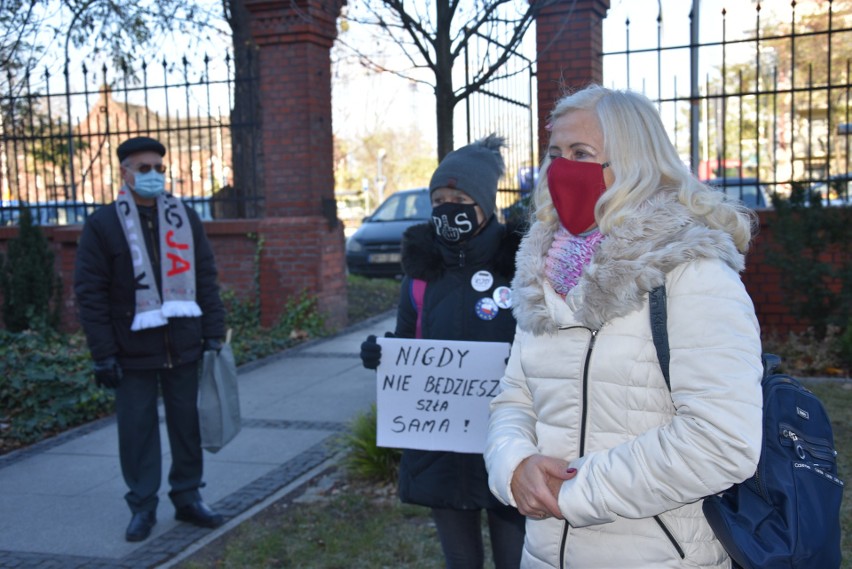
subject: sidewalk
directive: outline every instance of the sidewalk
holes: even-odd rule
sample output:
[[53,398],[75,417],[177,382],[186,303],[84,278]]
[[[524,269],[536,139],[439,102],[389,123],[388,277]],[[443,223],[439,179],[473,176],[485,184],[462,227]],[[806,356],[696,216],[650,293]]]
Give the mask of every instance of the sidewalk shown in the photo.
[[349,328],[335,336],[317,340],[239,368],[243,428],[240,434],[218,454],[205,453],[204,500],[227,518],[225,525],[213,531],[174,521],[174,510],[167,496],[170,459],[162,409],[160,413],[164,471],[156,524],[150,538],[140,543],[125,542],[124,533],[131,516],[122,496],[126,491],[120,472],[114,416],[97,421],[20,451],[0,456],[0,567],[120,568],[169,567],[288,493],[330,465],[331,452],[324,443],[343,429],[351,418],[375,401],[375,373],[362,367],[358,355],[361,341],[370,333],[380,336],[394,328],[394,316],[385,315]]

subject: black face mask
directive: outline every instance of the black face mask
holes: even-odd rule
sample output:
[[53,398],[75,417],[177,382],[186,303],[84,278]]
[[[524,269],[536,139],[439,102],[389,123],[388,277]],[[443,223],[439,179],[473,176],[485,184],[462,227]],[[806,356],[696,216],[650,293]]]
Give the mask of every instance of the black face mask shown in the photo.
[[445,203],[433,208],[431,221],[439,239],[448,244],[456,244],[469,238],[474,234],[478,227],[475,204]]

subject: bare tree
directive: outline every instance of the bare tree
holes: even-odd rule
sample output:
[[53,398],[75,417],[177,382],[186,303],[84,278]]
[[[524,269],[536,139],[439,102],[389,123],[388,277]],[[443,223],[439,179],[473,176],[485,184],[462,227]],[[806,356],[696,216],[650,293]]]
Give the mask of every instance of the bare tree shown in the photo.
[[[71,49],[91,57],[100,56],[110,60],[115,68],[132,74],[137,62],[161,58],[174,43],[168,38],[180,35],[193,45],[212,38],[231,38],[236,79],[231,123],[234,127],[232,134],[235,185],[242,189],[259,184],[258,160],[253,159],[258,147],[259,100],[255,83],[258,73],[256,48],[249,32],[249,15],[242,0],[221,0],[220,4],[191,0],[141,0],[137,2],[116,2],[112,0],[0,0],[0,68],[5,71],[0,78],[0,88],[5,94],[23,83],[27,73],[42,58],[67,67]],[[2,109],[0,125],[14,123],[14,109]],[[242,205],[238,190],[230,199],[235,204]],[[238,216],[245,215],[245,211],[231,212]]]
[[[438,159],[453,150],[454,112],[457,105],[505,73],[503,66],[520,46],[529,27],[541,11],[559,0],[431,0],[420,2],[405,2],[401,0],[366,0],[351,6],[346,13],[350,23],[376,27],[400,49],[401,63],[391,63],[378,41],[373,50],[362,42],[350,42],[344,33],[340,38],[364,64],[377,70],[394,73],[410,80],[426,83],[434,88]],[[465,50],[473,41],[482,41],[489,47],[479,53],[476,61],[465,61],[469,68],[465,85],[455,85],[454,72],[458,73],[459,58],[465,58]]]
[[37,25],[21,29],[22,38],[4,54],[4,60],[17,65],[28,63],[28,53],[33,47],[59,56],[58,50],[63,50],[66,63],[69,49],[82,50],[90,55],[105,55],[118,67],[130,67],[139,59],[162,50],[160,43],[170,34],[179,34],[189,37],[207,38],[211,32],[220,33],[223,28],[216,23],[222,20],[222,13],[200,2],[180,0],[142,0],[138,2],[117,2],[110,0],[0,0],[0,22],[4,16],[22,18],[11,13],[17,3],[19,10],[29,13],[29,18],[36,21]]
[[35,39],[44,22],[45,16],[36,3],[25,0],[0,0],[0,68],[3,72],[0,78],[0,87],[3,93],[7,93],[12,86],[8,78],[19,72],[22,68],[31,67],[43,54],[44,46],[37,43]]

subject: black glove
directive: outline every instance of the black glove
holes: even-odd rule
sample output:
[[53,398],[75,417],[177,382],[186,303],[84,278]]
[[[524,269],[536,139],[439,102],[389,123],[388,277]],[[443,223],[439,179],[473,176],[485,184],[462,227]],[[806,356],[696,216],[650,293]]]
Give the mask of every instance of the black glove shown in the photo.
[[205,338],[203,341],[203,352],[211,351],[215,351],[218,353],[222,350],[223,344],[221,340],[216,338]]
[[[360,357],[361,357],[363,366],[368,369],[377,369],[381,359],[381,346],[377,343],[375,335],[369,335],[366,341],[361,344],[361,348]],[[396,336],[392,333],[388,332],[384,334],[386,338],[392,338]]]
[[117,388],[123,376],[122,370],[114,356],[109,357],[94,362],[93,370],[96,384],[100,387],[104,387],[113,389]]
[[361,357],[363,366],[368,369],[377,369],[381,358],[381,346],[377,343],[375,335],[369,335],[367,339],[361,345],[360,357]]

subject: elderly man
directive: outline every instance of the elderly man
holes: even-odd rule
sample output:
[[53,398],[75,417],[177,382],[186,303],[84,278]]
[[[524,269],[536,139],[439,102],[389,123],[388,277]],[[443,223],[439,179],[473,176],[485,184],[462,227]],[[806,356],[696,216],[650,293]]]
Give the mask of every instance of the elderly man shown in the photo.
[[169,474],[169,496],[176,510],[176,519],[212,529],[223,523],[223,518],[201,500],[203,463],[197,407],[199,362],[205,349],[218,349],[224,336],[224,308],[219,295],[214,257],[198,214],[165,191],[165,147],[154,138],[136,137],[123,142],[117,150],[123,184],[114,202],[96,211],[85,224],[79,245],[73,282],[81,320],[93,361],[96,384],[115,390],[121,471],[129,491],[124,495],[133,515],[124,537],[131,542],[147,539],[155,523],[161,477],[161,455],[157,392],[162,391],[172,462]]

